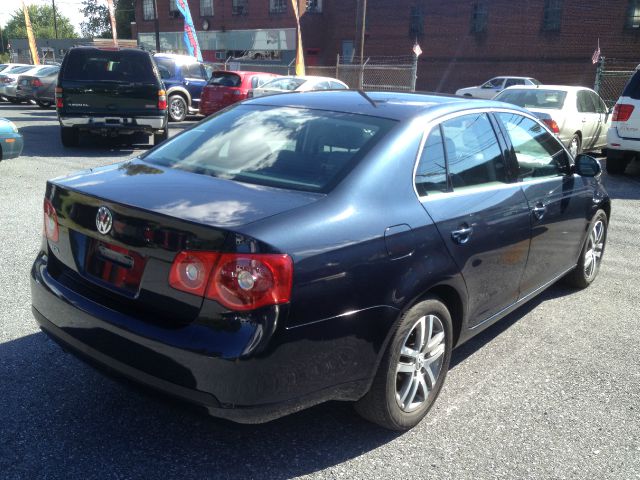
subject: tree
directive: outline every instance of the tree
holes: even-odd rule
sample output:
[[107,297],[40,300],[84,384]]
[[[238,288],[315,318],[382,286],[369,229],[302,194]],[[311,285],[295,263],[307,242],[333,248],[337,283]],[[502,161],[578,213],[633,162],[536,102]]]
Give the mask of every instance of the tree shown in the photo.
[[[84,37],[91,38],[112,38],[110,18],[106,0],[83,0],[82,7],[82,11],[86,19],[81,25],[81,30]],[[134,0],[114,0],[117,33],[119,38],[131,38],[131,22],[135,20],[134,9]]]
[[[56,38],[53,17],[53,8],[49,5],[29,5],[28,10],[33,32],[36,39],[51,39]],[[12,15],[6,26],[3,30],[3,36],[8,39],[13,38],[27,38],[24,14],[23,9],[17,9]],[[56,9],[56,14],[58,38],[77,38],[77,35],[69,19],[59,13],[58,9]]]

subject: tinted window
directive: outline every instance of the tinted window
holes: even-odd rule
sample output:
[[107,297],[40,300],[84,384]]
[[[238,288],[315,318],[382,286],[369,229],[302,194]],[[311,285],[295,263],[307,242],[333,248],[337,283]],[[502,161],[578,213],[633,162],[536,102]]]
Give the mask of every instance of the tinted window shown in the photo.
[[171,78],[175,78],[175,62],[171,59],[159,57],[154,57],[159,69],[160,74],[163,79]]
[[480,114],[466,115],[449,120],[442,124],[443,135],[448,164],[449,173],[454,190],[463,187],[507,181],[505,165],[501,150],[496,136],[487,114]]
[[185,65],[181,68],[183,68],[183,76],[185,77],[199,79],[205,79],[203,71],[199,63],[194,63],[192,64]]
[[227,72],[216,71],[213,74],[208,84],[228,87],[240,87],[242,79],[238,74]]
[[426,195],[430,193],[447,192],[447,186],[446,167],[445,163],[444,146],[439,126],[435,126],[431,131],[425,143],[418,165],[416,172],[415,181],[416,190],[420,196]]
[[86,80],[135,82],[155,82],[156,79],[151,58],[147,53],[129,50],[111,51],[92,49],[70,50],[63,73],[63,79],[74,80]]
[[499,113],[498,116],[506,128],[511,140],[517,159],[520,179],[526,179],[538,177],[563,175],[567,170],[568,164],[566,153],[559,142],[538,123],[526,117],[517,114]]
[[535,89],[515,89],[513,90],[506,90],[500,93],[495,99],[496,100],[505,102],[527,108],[558,109],[562,109],[566,98],[567,93],[559,90]]
[[623,91],[622,96],[629,97],[633,99],[640,100],[640,70],[633,75],[626,85]]
[[391,120],[359,115],[294,108],[240,105],[199,124],[144,156],[145,160],[162,165],[238,181],[300,190],[326,192],[349,171],[359,160],[395,123]]

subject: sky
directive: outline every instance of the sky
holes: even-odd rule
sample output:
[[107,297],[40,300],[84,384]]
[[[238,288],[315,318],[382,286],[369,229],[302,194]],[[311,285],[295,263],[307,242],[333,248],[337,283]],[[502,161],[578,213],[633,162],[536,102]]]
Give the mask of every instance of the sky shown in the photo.
[[[56,9],[60,14],[69,18],[75,29],[77,34],[80,35],[80,24],[83,20],[83,16],[80,10],[82,4],[82,0],[55,0]],[[22,8],[22,0],[0,0],[1,5],[0,10],[0,25],[5,26],[15,11]],[[51,5],[51,0],[24,0],[29,5],[33,4],[38,5]],[[106,0],[104,1],[106,6]]]

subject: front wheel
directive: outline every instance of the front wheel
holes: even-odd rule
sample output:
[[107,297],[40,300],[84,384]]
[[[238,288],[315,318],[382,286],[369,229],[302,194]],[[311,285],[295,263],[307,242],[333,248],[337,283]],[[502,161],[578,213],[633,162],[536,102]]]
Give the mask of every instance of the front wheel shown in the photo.
[[418,424],[431,408],[441,389],[448,370],[452,348],[452,319],[446,307],[438,298],[429,298],[415,305],[403,315],[384,355],[369,392],[355,404],[356,411],[366,419],[388,429],[400,431],[407,430]]
[[566,278],[566,282],[570,285],[577,288],[585,288],[593,282],[598,274],[606,243],[608,223],[606,213],[602,210],[598,210],[595,215],[590,225],[589,235],[582,250],[577,266]]

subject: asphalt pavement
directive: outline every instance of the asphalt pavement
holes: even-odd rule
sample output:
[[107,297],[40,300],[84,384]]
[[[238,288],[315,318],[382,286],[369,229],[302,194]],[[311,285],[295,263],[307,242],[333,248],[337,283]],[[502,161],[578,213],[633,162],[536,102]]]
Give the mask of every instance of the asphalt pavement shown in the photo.
[[[348,403],[330,402],[264,425],[246,426],[206,417],[183,405],[110,379],[65,352],[38,330],[30,309],[29,270],[41,243],[43,194],[47,179],[82,169],[124,160],[148,148],[142,145],[126,146],[100,140],[85,141],[75,150],[61,147],[55,111],[1,103],[0,116],[15,121],[26,140],[22,157],[0,162],[0,478],[129,479],[281,479],[299,477],[317,479],[640,479],[640,165],[631,165],[625,177],[602,177],[614,202],[608,241],[600,275],[590,288],[577,292],[558,284],[455,351],[443,392],[427,418],[413,430],[402,434],[387,432],[358,418]],[[194,121],[172,126],[172,135]]]

